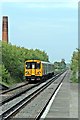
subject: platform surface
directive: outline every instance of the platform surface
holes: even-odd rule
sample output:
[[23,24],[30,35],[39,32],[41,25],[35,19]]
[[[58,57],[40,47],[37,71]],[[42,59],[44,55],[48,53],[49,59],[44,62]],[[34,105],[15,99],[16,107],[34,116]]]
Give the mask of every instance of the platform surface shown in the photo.
[[70,80],[70,74],[68,74],[68,75],[63,82],[63,83],[60,89],[53,102],[47,115],[46,118],[65,118],[65,119],[66,120],[66,117],[67,118],[71,118],[69,119],[74,118],[74,120],[76,120],[77,117],[78,119],[78,84],[76,83],[71,83]]

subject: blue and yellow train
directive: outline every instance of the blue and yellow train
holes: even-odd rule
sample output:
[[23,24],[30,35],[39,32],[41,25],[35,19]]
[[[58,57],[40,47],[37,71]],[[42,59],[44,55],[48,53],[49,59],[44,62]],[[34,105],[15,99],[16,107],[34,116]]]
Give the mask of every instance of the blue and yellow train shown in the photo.
[[25,61],[25,74],[26,80],[31,81],[37,81],[47,77],[49,77],[53,75],[54,75],[54,65],[49,62],[46,62],[38,60],[29,60]]

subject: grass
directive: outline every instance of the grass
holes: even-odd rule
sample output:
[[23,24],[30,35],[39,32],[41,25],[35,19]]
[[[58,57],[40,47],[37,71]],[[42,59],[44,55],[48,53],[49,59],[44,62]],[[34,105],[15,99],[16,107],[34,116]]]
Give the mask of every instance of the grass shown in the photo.
[[78,83],[78,78],[75,76],[77,75],[72,72],[70,80],[74,83]]
[[3,83],[0,76],[0,84],[5,85],[3,86],[9,87],[9,84],[8,84],[4,82]]
[[2,81],[2,77],[0,77],[0,84],[5,85],[3,86],[9,87],[15,84],[23,82],[19,79],[15,79],[11,77],[9,78],[11,79],[7,81],[9,82]]

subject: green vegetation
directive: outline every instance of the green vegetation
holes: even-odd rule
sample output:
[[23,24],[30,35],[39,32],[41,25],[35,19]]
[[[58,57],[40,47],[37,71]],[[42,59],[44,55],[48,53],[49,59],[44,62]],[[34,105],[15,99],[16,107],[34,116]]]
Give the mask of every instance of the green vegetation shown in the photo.
[[62,59],[61,62],[54,62],[54,66],[55,72],[60,72],[64,70],[65,68],[66,70],[66,64],[64,59]]
[[[46,51],[42,51],[38,49],[32,50],[34,49],[27,49],[23,47],[18,47],[15,45],[8,44],[4,42],[2,42],[0,41],[1,46],[0,47],[0,56],[1,58],[0,61],[1,59],[0,64],[0,71],[3,71],[0,74],[0,83],[6,84],[8,87],[8,85],[12,85],[18,82],[21,82],[25,80],[24,77],[24,64],[25,60],[35,59],[39,59],[39,60],[48,62],[49,60],[47,53],[44,52]],[[58,72],[64,70],[66,68],[66,64],[64,59],[62,59],[61,62],[55,62],[54,65],[55,71]]]
[[2,70],[2,80],[4,80],[4,82],[8,83],[9,78],[10,80],[10,75],[8,71],[8,69],[7,71],[5,67],[2,63],[2,65],[0,65],[0,70]]
[[[34,49],[27,49],[23,47],[18,47],[15,45],[14,45],[3,43],[0,41],[0,44],[2,44],[2,47],[0,47],[0,51],[3,51],[1,52],[0,53],[1,55],[2,53],[2,62],[0,64],[0,69],[2,72],[0,75],[0,77],[2,73],[2,82],[9,84],[14,84],[12,83],[24,81],[23,77],[24,75],[24,64],[25,60],[32,59],[38,59],[44,61],[49,61],[48,58],[47,52],[46,54],[45,51],[42,51],[38,49],[32,50]],[[1,78],[0,80],[1,82]]]
[[78,76],[80,73],[80,49],[77,49],[77,50],[73,52],[73,55],[71,61],[71,66],[72,74],[71,78],[72,82],[76,82],[80,82],[80,81],[78,81]]

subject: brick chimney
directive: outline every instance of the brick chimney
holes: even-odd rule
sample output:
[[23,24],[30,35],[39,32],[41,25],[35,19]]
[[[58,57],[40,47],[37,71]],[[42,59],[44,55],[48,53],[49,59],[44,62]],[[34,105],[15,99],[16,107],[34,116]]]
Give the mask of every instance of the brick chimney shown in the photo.
[[2,41],[6,42],[7,44],[8,42],[8,17],[7,16],[3,16],[2,23]]

